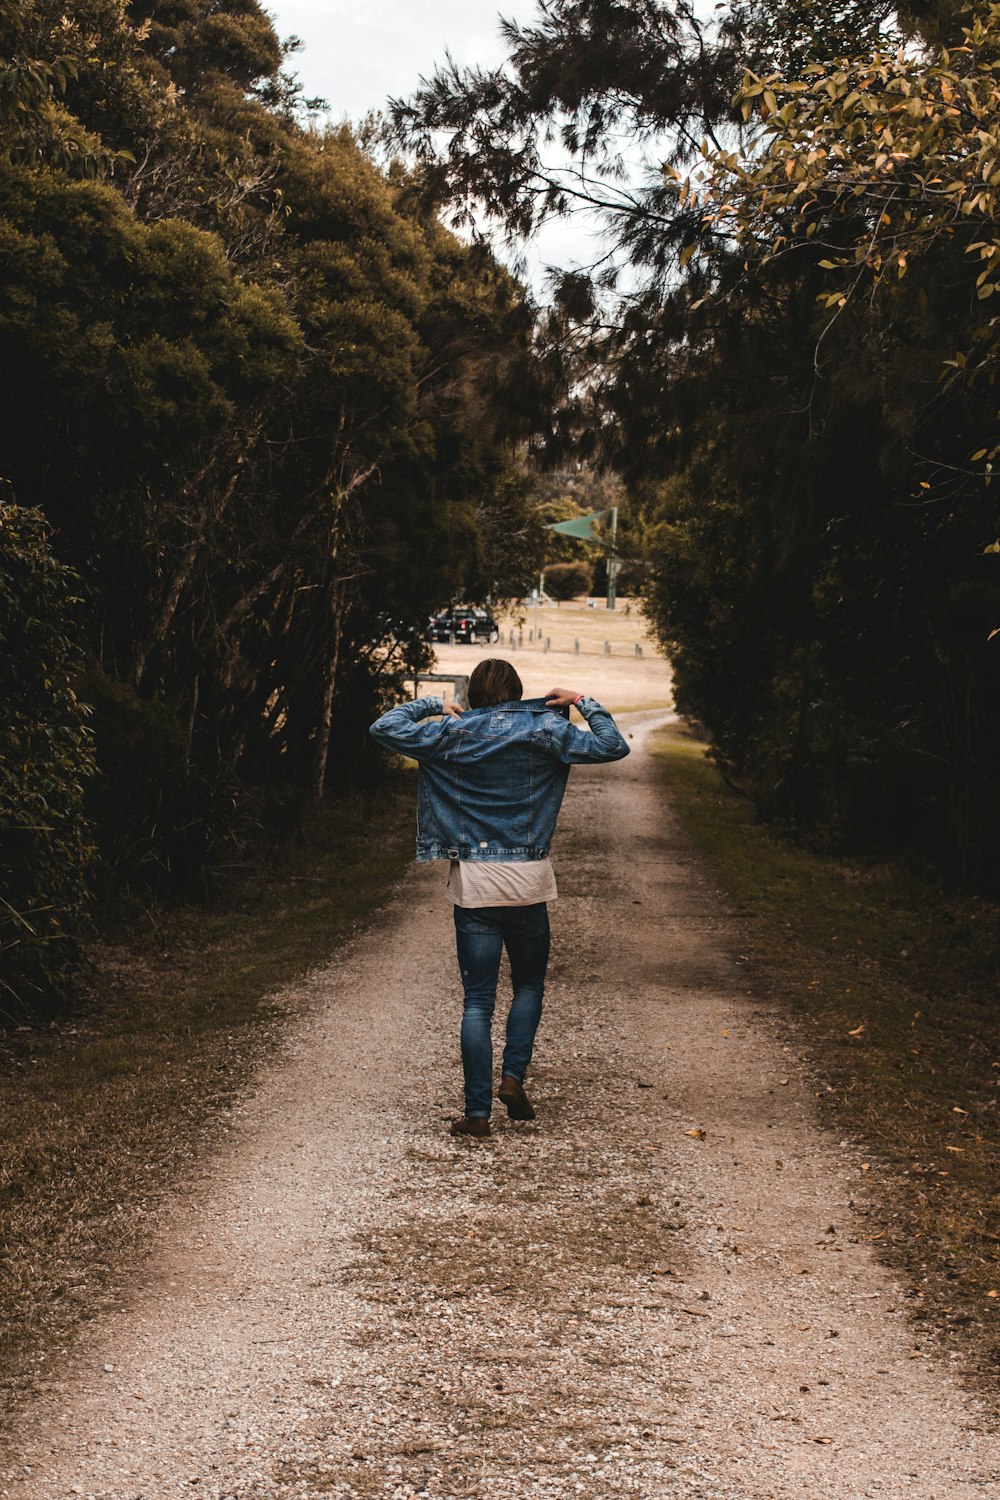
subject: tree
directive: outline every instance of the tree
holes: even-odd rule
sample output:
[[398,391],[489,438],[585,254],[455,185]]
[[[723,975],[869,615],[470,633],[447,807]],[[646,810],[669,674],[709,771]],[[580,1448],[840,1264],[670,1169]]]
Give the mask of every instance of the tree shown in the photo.
[[85,788],[93,768],[91,740],[74,681],[79,664],[77,579],[54,559],[49,547],[49,529],[39,511],[22,508],[5,498],[0,507],[0,755],[0,1016],[20,1020],[47,1013],[67,997],[81,970],[81,942],[89,917],[90,831],[84,813]]
[[[7,4],[0,16],[9,64],[0,105],[0,357],[19,372],[0,411],[0,434],[11,479],[45,511],[60,557],[80,573],[100,774],[91,797],[102,855],[133,886],[196,889],[220,839],[230,839],[243,785],[259,780],[322,794],[369,748],[365,719],[399,676],[393,642],[419,642],[427,614],[450,597],[522,588],[523,564],[500,547],[503,533],[531,551],[535,524],[513,449],[533,431],[534,311],[521,286],[481,247],[463,245],[424,208],[405,170],[380,171],[350,132],[313,125],[272,24],[254,0],[155,0],[123,10],[116,0],[87,0],[68,16],[53,2]],[[144,774],[130,776],[118,752],[126,745]]]

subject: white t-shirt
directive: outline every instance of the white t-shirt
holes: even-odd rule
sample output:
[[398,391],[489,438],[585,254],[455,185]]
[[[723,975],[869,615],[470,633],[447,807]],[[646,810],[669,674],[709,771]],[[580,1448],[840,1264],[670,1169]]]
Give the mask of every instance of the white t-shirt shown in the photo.
[[529,905],[556,899],[558,894],[551,859],[547,858],[522,862],[463,861],[455,860],[451,862],[447,891],[454,905],[465,908],[493,906],[516,906]]

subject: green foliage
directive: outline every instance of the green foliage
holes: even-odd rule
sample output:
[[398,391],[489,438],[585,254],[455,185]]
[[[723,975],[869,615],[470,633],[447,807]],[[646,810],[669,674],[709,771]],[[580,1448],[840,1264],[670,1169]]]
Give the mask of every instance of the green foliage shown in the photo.
[[510,454],[537,420],[530,379],[534,315],[522,289],[481,247],[463,245],[424,208],[405,169],[380,170],[346,128],[315,128],[302,120],[297,83],[284,71],[288,52],[256,0],[83,0],[68,13],[53,0],[0,0],[0,260],[0,361],[12,372],[0,410],[0,439],[9,478],[51,521],[60,559],[75,568],[87,603],[76,633],[92,664],[84,688],[93,706],[98,772],[88,795],[101,857],[101,892],[195,890],[261,782],[316,796],[357,767],[367,720],[399,680],[398,642],[417,643],[428,613],[451,598],[520,591],[539,538],[528,487]]
[[564,562],[550,565],[545,571],[544,578],[546,591],[558,600],[569,600],[591,591],[594,577],[592,568],[583,562]]
[[[743,154],[707,152],[709,172],[678,181],[679,198],[704,206],[707,321],[716,329],[699,371],[688,365],[678,384],[706,394],[698,455],[689,442],[679,481],[651,501],[663,527],[660,575],[649,597],[661,634],[676,642],[679,693],[713,730],[723,756],[769,812],[834,842],[874,841],[914,849],[964,883],[1000,890],[1000,794],[993,769],[1000,740],[1000,662],[988,636],[1000,613],[1000,578],[984,550],[996,528],[996,502],[989,487],[995,447],[995,321],[983,313],[1000,257],[992,176],[996,151],[994,62],[1000,54],[1000,7],[986,6],[972,18],[960,47],[941,53],[876,53],[806,68],[800,81],[750,75],[740,95],[743,115],[762,117]],[[745,390],[725,378],[736,357],[769,371],[769,390]],[[743,445],[738,488],[728,474],[740,425],[757,440]],[[723,403],[711,398],[705,379],[727,391]],[[737,298],[744,309],[739,327],[727,313]]]
[[51,556],[48,526],[37,510],[28,509],[0,500],[0,774],[0,1014],[10,1018],[46,1014],[67,995],[80,970],[80,940],[88,917],[88,878],[91,856],[90,831],[84,815],[85,786],[92,770],[92,749],[84,708],[76,695],[74,679],[79,660],[77,578]]

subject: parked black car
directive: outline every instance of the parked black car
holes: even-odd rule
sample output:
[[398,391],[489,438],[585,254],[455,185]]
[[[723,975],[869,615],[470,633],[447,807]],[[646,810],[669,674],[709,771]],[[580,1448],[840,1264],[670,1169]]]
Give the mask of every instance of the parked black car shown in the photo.
[[453,640],[457,643],[494,642],[499,641],[499,627],[497,622],[486,610],[479,608],[458,608],[453,610],[443,611],[431,617],[427,633],[428,641],[447,642]]

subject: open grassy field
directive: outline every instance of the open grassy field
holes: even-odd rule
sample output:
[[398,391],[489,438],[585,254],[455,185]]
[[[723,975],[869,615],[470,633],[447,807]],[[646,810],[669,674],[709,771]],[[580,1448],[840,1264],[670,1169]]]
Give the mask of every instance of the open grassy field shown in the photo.
[[633,599],[618,600],[618,609],[609,612],[601,601],[594,609],[579,601],[539,606],[537,613],[530,605],[500,615],[501,641],[492,645],[438,645],[436,671],[468,674],[485,657],[502,656],[513,663],[524,683],[525,697],[540,696],[555,685],[587,691],[613,711],[622,712],[672,706],[672,680],[670,667],[647,634],[646,623]]

